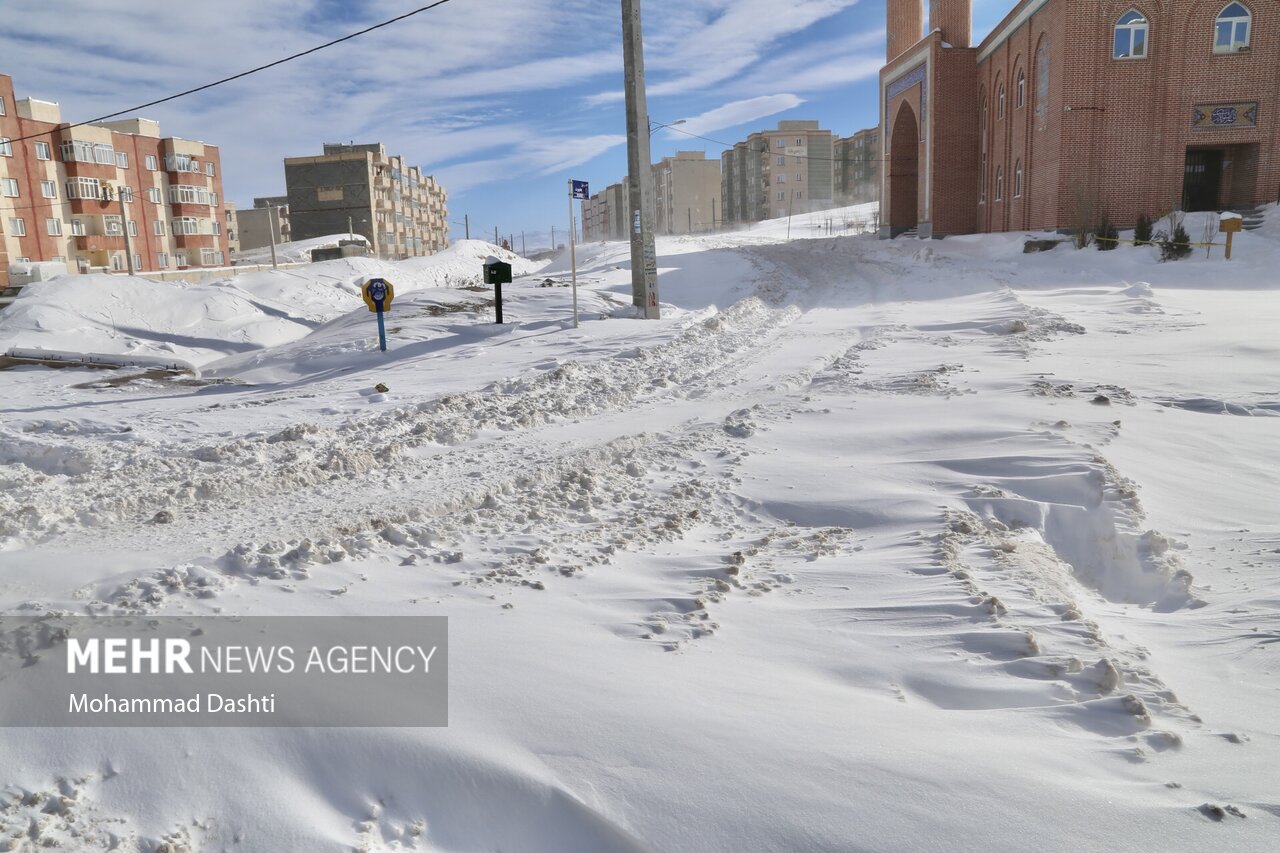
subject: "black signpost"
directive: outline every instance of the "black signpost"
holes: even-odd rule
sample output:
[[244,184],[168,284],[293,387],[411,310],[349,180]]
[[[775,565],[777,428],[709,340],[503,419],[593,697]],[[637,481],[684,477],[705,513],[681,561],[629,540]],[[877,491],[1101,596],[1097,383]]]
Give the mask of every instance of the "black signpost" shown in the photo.
[[496,324],[503,324],[502,299],[501,284],[512,282],[512,268],[510,264],[501,261],[493,256],[489,256],[486,260],[483,267],[484,273],[483,283],[495,285]]

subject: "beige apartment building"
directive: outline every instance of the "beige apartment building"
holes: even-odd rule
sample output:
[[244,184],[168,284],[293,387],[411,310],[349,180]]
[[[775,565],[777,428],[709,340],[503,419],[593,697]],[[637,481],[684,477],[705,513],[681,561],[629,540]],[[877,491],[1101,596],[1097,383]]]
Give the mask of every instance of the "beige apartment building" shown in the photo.
[[721,155],[721,204],[724,223],[732,225],[827,209],[834,207],[834,138],[830,130],[821,129],[817,120],[789,120],[780,122],[776,129],[756,132]]
[[9,263],[42,261],[66,263],[69,271],[149,271],[223,266],[227,261],[227,241],[222,226],[220,153],[217,148],[197,141],[161,137],[158,122],[139,118],[77,126],[62,122],[59,104],[30,98],[15,100],[11,77],[0,74],[0,285],[7,285]]
[[287,195],[271,197],[256,197],[253,201],[253,207],[237,211],[238,241],[238,251],[248,251],[263,248],[271,245],[273,241],[278,245],[293,240]]
[[707,232],[713,230],[717,219],[720,191],[720,163],[716,160],[708,160],[703,151],[677,151],[675,156],[666,158],[652,166],[655,206],[655,233],[669,235]]
[[431,255],[448,247],[447,194],[432,176],[422,174],[418,166],[406,166],[400,156],[388,155],[382,143],[354,145],[324,144],[322,156],[288,158],[284,160],[291,239],[297,241],[353,231],[366,237],[374,255],[388,260]]
[[[652,183],[654,203],[654,234],[675,235],[707,232],[715,229],[722,220],[720,213],[720,161],[707,158],[703,151],[679,151],[674,155],[651,165],[650,176]],[[628,240],[630,233],[627,212],[629,208],[629,179],[625,178],[592,196],[583,202],[583,232],[585,241]]]
[[841,206],[873,202],[879,200],[880,168],[881,164],[879,127],[859,130],[850,136],[837,139],[835,143],[834,199],[836,204]]

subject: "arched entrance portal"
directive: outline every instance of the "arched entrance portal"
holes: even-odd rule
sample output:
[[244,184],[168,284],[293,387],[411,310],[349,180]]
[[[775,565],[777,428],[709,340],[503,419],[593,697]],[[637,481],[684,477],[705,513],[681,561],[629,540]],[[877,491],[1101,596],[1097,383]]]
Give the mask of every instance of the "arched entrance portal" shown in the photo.
[[890,183],[889,225],[893,236],[918,225],[918,191],[919,125],[914,112],[909,104],[903,102],[893,123],[890,147],[889,169]]

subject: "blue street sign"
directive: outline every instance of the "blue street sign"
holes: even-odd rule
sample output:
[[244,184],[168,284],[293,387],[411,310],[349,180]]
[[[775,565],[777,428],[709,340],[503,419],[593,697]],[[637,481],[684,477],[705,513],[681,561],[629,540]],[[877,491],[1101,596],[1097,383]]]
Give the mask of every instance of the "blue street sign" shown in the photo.
[[587,181],[571,180],[572,188],[571,197],[575,199],[585,200],[589,200],[589,189]]

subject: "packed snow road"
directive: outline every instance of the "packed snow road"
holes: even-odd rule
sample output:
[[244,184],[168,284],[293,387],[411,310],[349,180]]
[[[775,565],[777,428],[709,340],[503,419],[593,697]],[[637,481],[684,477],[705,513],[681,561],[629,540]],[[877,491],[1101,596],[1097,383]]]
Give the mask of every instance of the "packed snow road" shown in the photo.
[[[485,294],[460,288],[460,260],[445,258],[451,278],[399,265],[348,271],[408,282],[390,319],[392,349],[382,356],[348,278],[316,290],[264,276],[236,285],[259,305],[309,319],[291,332],[181,306],[174,335],[202,343],[199,381],[34,367],[0,372],[7,396],[0,436],[0,607],[71,628],[98,613],[414,614],[450,616],[450,726],[446,729],[10,729],[0,743],[0,838],[73,849],[270,850],[577,850],[1266,849],[1278,828],[1275,633],[1280,607],[1275,380],[1278,240],[1245,234],[1232,286],[1205,283],[1220,261],[1158,265],[1145,249],[1022,256],[1015,236],[884,243],[854,236],[783,240],[784,226],[660,242],[663,321],[631,320],[625,245],[585,248],[582,327],[569,327],[563,269],[541,269],[512,286],[503,328],[486,320]],[[98,349],[153,347],[81,313]],[[35,326],[0,317],[0,344],[40,346]]]

